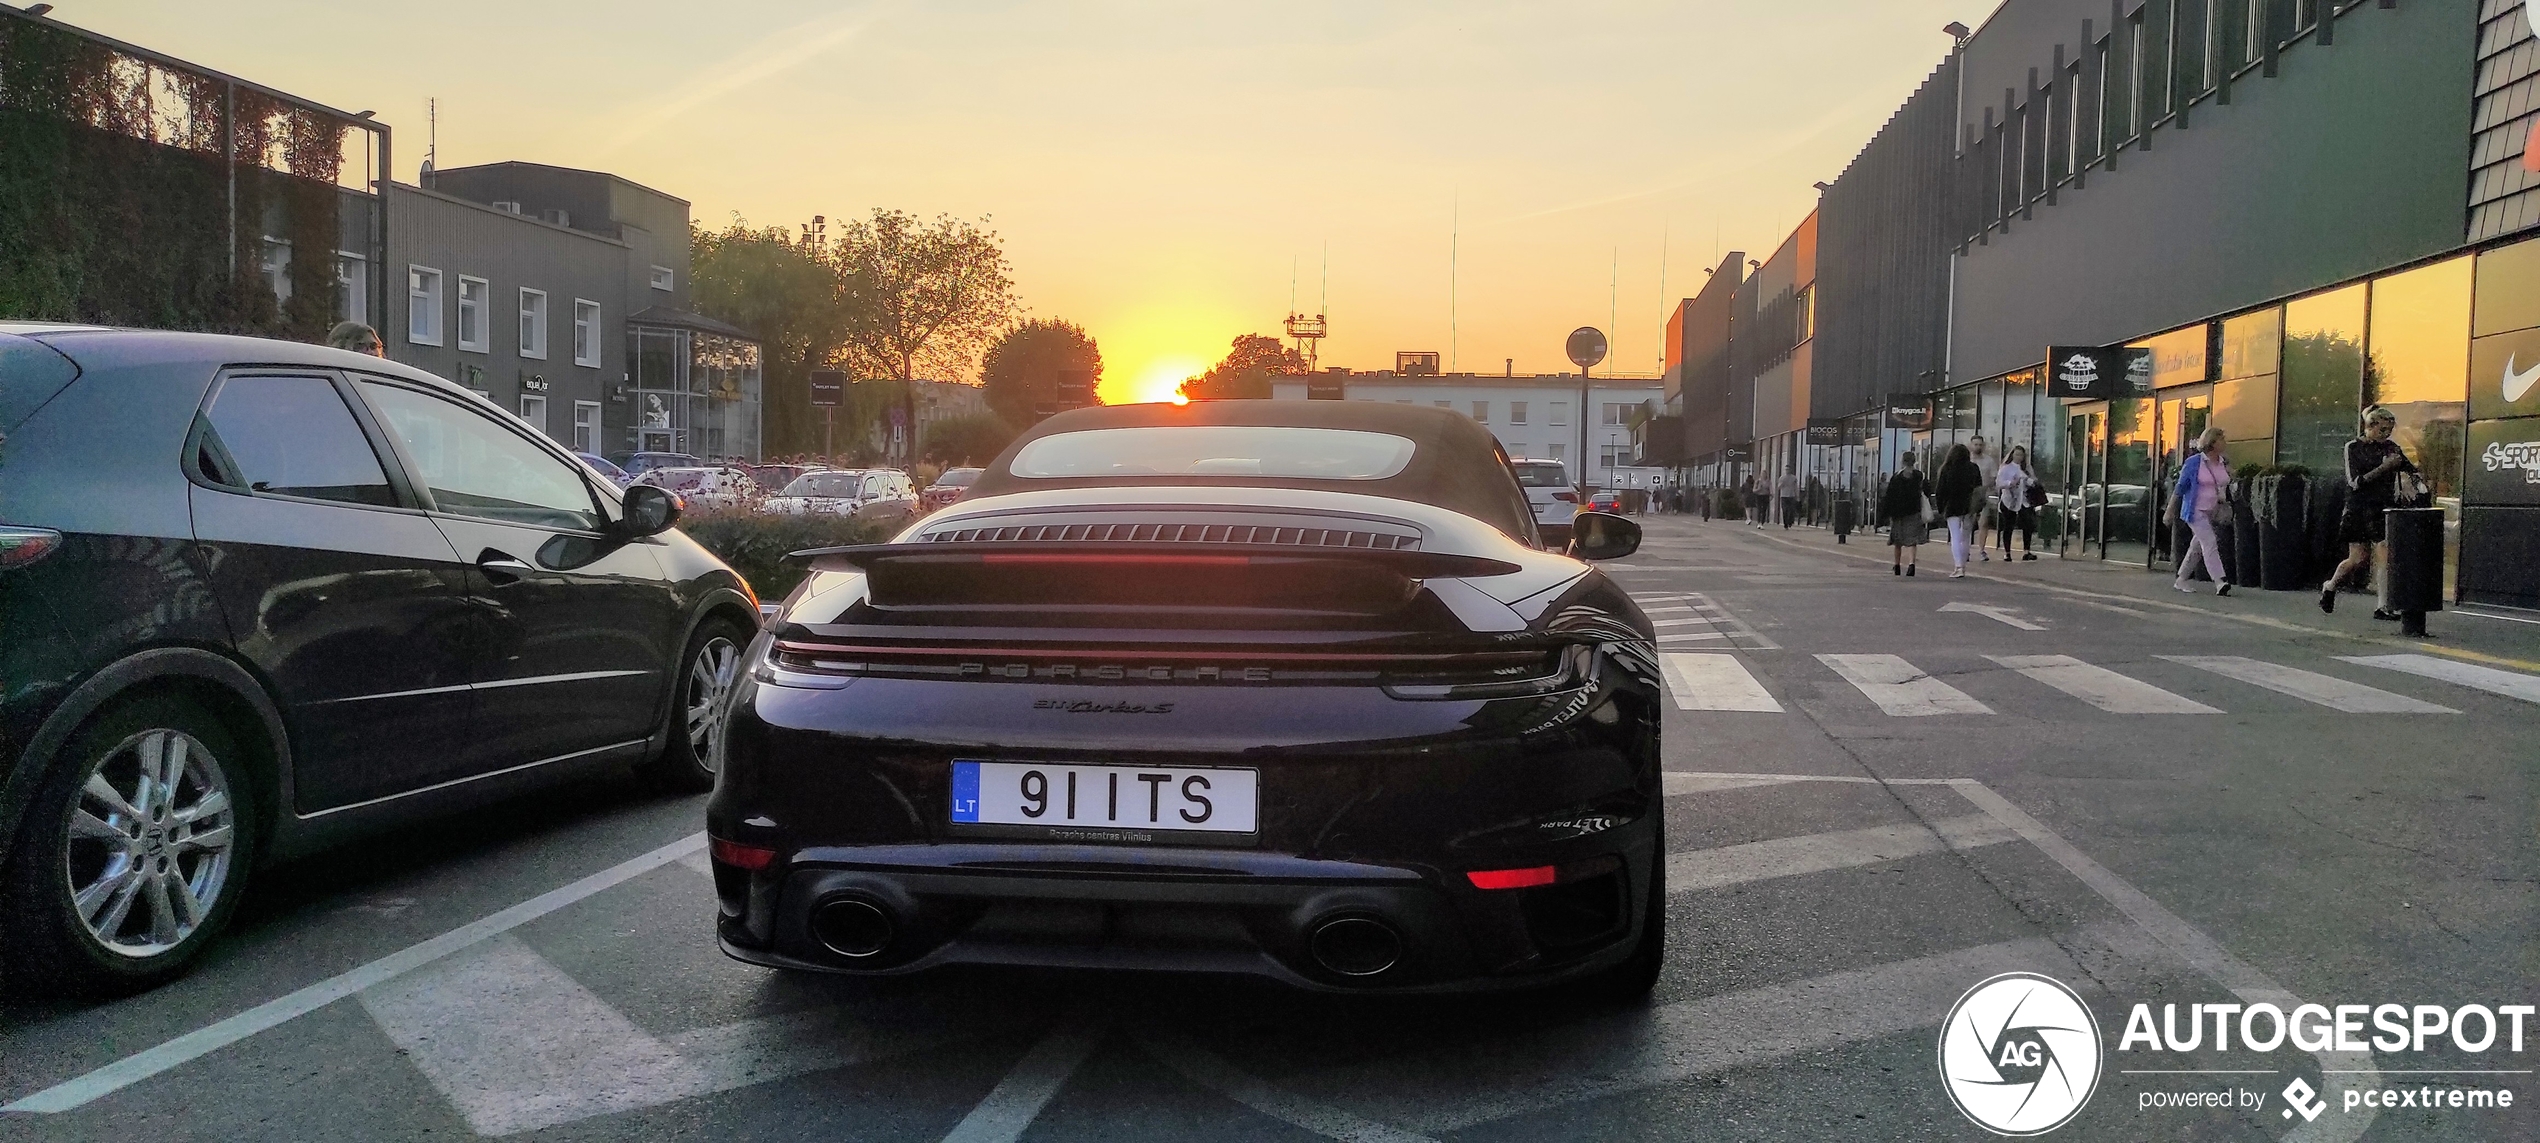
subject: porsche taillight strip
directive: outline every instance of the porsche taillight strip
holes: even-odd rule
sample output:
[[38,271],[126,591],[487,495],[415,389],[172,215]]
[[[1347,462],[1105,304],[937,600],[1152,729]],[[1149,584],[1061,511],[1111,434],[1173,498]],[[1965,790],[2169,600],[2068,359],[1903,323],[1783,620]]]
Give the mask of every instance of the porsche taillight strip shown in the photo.
[[854,675],[894,675],[919,678],[992,680],[1005,679],[1068,683],[1126,682],[1427,684],[1416,697],[1446,697],[1459,685],[1505,686],[1562,677],[1565,664],[1548,651],[1420,652],[1317,652],[1170,650],[1110,648],[916,647],[778,639],[772,648],[771,665],[786,671]]
[[918,538],[925,543],[1010,542],[1172,543],[1257,545],[1286,547],[1415,550],[1420,547],[1420,536],[1352,529],[1215,523],[1142,522],[1138,523],[1077,523],[993,526],[948,529]]

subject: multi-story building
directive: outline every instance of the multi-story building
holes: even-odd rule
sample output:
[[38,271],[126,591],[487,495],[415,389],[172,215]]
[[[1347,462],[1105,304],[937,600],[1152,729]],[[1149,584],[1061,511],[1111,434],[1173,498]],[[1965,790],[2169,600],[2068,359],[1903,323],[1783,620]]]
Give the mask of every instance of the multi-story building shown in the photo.
[[688,203],[609,174],[515,161],[429,173],[426,186],[389,185],[389,257],[403,287],[384,335],[391,357],[459,381],[582,452],[668,451],[756,459],[761,445],[760,345],[751,334],[688,309]]
[[[1562,460],[1576,483],[1580,480],[1580,377],[1576,374],[1490,376],[1462,373],[1406,375],[1391,371],[1358,372],[1336,367],[1310,376],[1280,377],[1273,382],[1273,400],[1308,400],[1309,388],[1328,393],[1337,384],[1343,399],[1431,405],[1464,413],[1489,428],[1511,458]],[[1663,394],[1661,380],[1645,374],[1591,375],[1586,410],[1587,465],[1584,484],[1592,488],[1649,487],[1656,470],[1637,465],[1635,425],[1658,413]]]

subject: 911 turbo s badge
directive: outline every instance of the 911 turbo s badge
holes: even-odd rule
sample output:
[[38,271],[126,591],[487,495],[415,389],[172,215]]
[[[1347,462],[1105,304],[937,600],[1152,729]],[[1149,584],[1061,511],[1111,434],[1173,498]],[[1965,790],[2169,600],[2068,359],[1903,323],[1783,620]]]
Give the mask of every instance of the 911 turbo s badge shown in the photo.
[[1175,703],[1098,702],[1087,700],[1041,699],[1034,702],[1033,709],[1057,711],[1067,713],[1160,714],[1170,714],[1174,711]]

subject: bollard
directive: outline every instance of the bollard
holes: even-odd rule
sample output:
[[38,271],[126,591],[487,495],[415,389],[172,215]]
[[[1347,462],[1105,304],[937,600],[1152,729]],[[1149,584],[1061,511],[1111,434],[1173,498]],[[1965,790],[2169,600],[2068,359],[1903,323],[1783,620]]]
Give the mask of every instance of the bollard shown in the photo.
[[1855,506],[1848,497],[1835,500],[1832,509],[1832,528],[1839,543],[1848,543],[1848,535],[1855,525]]
[[2425,614],[2443,609],[2444,513],[2440,508],[2386,509],[2387,568],[2383,578],[2385,608],[2399,612],[2404,636],[2425,637]]

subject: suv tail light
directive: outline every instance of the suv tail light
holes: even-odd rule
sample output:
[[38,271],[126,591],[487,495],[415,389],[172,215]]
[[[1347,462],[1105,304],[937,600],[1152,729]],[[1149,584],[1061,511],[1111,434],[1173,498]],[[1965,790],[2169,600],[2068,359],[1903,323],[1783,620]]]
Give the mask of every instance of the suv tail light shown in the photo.
[[0,571],[32,565],[59,548],[64,540],[61,533],[48,529],[0,526]]

